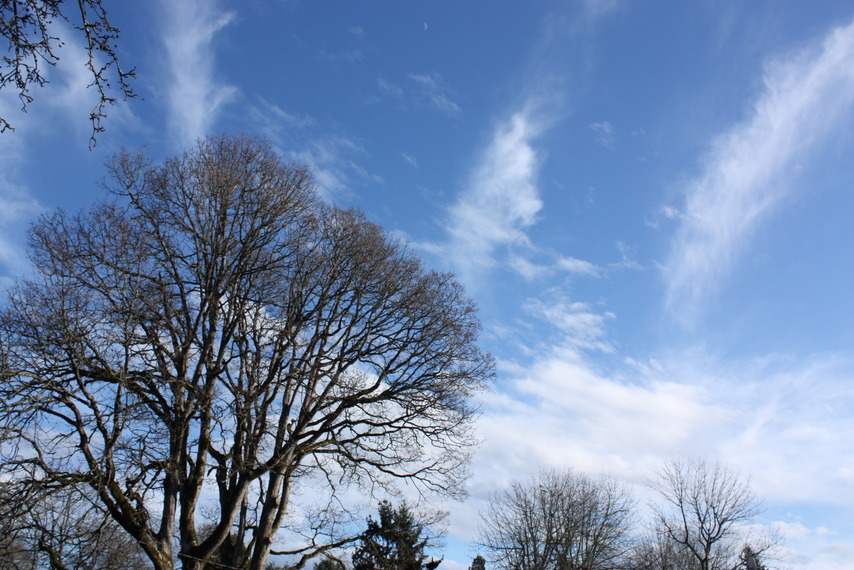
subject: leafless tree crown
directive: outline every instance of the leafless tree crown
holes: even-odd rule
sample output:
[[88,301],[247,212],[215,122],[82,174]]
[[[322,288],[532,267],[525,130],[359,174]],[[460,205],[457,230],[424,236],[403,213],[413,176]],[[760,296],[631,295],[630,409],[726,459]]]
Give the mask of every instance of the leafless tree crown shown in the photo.
[[634,502],[629,492],[610,477],[593,478],[569,470],[543,472],[529,482],[513,482],[509,490],[493,496],[488,507],[481,515],[480,544],[489,551],[491,562],[501,569],[514,570],[603,570],[620,568],[621,561],[630,547]]
[[700,570],[727,570],[733,567],[742,547],[740,527],[750,522],[759,511],[759,506],[747,480],[742,478],[734,471],[718,463],[711,464],[701,460],[676,460],[665,464],[658,476],[649,484],[662,501],[652,504],[656,528],[665,542],[673,543],[680,551],[687,551]]
[[[450,275],[425,270],[418,258],[359,213],[326,206],[316,197],[308,170],[300,165],[284,164],[264,140],[219,136],[204,140],[183,155],[155,165],[142,154],[122,153],[109,164],[112,198],[79,215],[58,212],[45,216],[32,228],[30,248],[36,275],[14,288],[0,318],[0,428],[3,437],[1,478],[25,488],[84,488],[159,568],[199,568],[214,560],[233,567],[265,568],[275,534],[287,519],[294,485],[308,477],[322,477],[329,498],[343,485],[386,485],[403,478],[425,491],[461,495],[475,415],[469,397],[492,377],[492,360],[476,346],[479,324],[474,306]],[[217,497],[205,534],[196,531],[205,487]],[[323,515],[317,516],[307,548],[321,548]]]

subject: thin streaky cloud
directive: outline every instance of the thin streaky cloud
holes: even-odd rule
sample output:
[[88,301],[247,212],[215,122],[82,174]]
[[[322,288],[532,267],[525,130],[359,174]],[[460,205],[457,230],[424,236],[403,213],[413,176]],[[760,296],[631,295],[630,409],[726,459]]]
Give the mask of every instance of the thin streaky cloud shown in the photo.
[[440,74],[435,72],[428,74],[416,74],[412,73],[408,75],[409,79],[416,83],[422,89],[423,95],[432,106],[439,110],[448,114],[458,114],[461,110],[460,106],[449,98],[444,87],[444,82]]
[[405,152],[401,151],[401,155],[406,162],[411,166],[416,169],[418,169],[418,162],[415,156]]
[[250,108],[248,116],[252,124],[272,141],[278,152],[287,158],[310,166],[318,189],[324,198],[331,201],[336,197],[352,192],[355,187],[367,184],[384,184],[382,178],[369,172],[356,161],[363,158],[367,152],[360,140],[337,126],[303,113],[296,114],[259,97],[259,102]]
[[585,0],[583,1],[585,15],[590,23],[595,21],[613,11],[617,8],[619,3],[618,0]]
[[705,167],[701,174],[687,185],[685,206],[665,264],[666,304],[671,313],[680,315],[686,325],[701,315],[703,302],[720,286],[754,231],[771,215],[790,189],[785,184],[795,176],[797,168],[834,128],[846,124],[839,118],[851,109],[854,98],[854,24],[833,30],[820,44],[768,67],[764,80],[765,87],[749,119],[718,138],[704,161]]
[[604,122],[593,123],[589,126],[594,134],[594,140],[596,144],[610,150],[614,150],[614,144],[616,135],[614,126],[609,121],[602,121]]
[[405,94],[402,88],[381,76],[377,78],[377,87],[382,95],[398,98],[402,97]]
[[168,13],[172,14],[163,32],[163,40],[167,55],[169,75],[169,104],[170,130],[175,132],[177,146],[184,147],[208,133],[222,106],[234,99],[238,88],[218,81],[215,74],[214,39],[217,33],[233,20],[234,13],[219,10],[215,3],[198,0],[182,0],[178,2],[169,2]]
[[559,268],[570,273],[590,277],[598,277],[600,274],[600,269],[594,264],[587,261],[571,257],[562,257],[558,260],[557,264]]
[[558,273],[563,273],[578,277],[590,277],[595,278],[603,276],[602,268],[590,262],[572,257],[558,256],[555,260],[550,260],[546,263],[537,263],[528,258],[518,255],[510,255],[507,263],[512,270],[527,281],[551,277]]
[[312,117],[304,113],[300,114],[294,114],[283,109],[278,105],[269,102],[263,98],[259,98],[259,105],[251,110],[254,118],[258,119],[260,124],[269,124],[272,122],[286,124],[293,128],[300,129],[312,127],[316,125],[316,120]]

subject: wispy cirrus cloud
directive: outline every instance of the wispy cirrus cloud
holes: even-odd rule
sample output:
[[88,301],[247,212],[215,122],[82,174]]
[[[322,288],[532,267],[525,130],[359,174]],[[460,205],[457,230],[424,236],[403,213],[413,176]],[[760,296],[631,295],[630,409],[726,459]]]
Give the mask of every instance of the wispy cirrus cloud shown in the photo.
[[583,0],[583,11],[589,21],[592,22],[603,17],[617,8],[620,2],[617,0]]
[[401,155],[404,160],[411,166],[416,169],[418,169],[418,162],[416,157],[408,153],[401,151]]
[[449,97],[447,88],[441,75],[436,72],[423,74],[409,73],[408,78],[418,86],[421,97],[428,101],[430,105],[442,112],[453,115],[459,113],[461,110],[460,106]]
[[275,104],[260,98],[250,109],[249,116],[260,132],[264,133],[274,144],[280,153],[288,159],[305,163],[311,166],[315,180],[321,193],[328,199],[353,191],[356,186],[368,183],[383,184],[382,178],[366,170],[359,162],[367,153],[360,139],[343,130],[339,126],[318,120],[308,115],[292,113]]
[[45,209],[31,196],[27,188],[19,183],[12,174],[14,167],[11,163],[17,153],[13,151],[6,153],[7,149],[5,144],[0,144],[0,153],[4,154],[0,162],[0,290],[10,285],[13,279],[24,273],[29,264],[26,254],[25,245],[26,228],[33,219]]
[[171,15],[165,21],[162,38],[166,52],[168,79],[169,129],[175,133],[176,146],[185,147],[201,136],[208,134],[221,108],[236,97],[237,87],[221,82],[216,76],[215,67],[214,42],[215,35],[233,20],[235,13],[223,11],[216,2],[207,2],[199,0],[163,1],[163,12]]
[[614,126],[609,121],[602,121],[604,122],[593,123],[589,125],[594,134],[594,140],[596,144],[610,150],[614,149],[615,138],[616,134]]
[[578,277],[588,277],[595,278],[603,275],[605,269],[590,262],[569,256],[559,256],[554,260],[548,263],[536,263],[521,255],[510,255],[508,262],[509,266],[526,280],[532,280],[552,276],[556,273],[564,273]]
[[377,77],[377,87],[379,91],[383,96],[395,98],[400,98],[404,96],[404,90],[399,86],[381,76]]
[[854,99],[854,24],[833,30],[817,45],[769,65],[764,78],[764,88],[755,103],[750,118],[717,138],[705,159],[702,173],[687,184],[685,205],[665,265],[666,307],[689,323],[701,313],[703,302],[719,287],[756,229],[766,221],[791,189],[788,181],[796,176],[798,168],[835,128],[848,123],[839,120],[850,113]]

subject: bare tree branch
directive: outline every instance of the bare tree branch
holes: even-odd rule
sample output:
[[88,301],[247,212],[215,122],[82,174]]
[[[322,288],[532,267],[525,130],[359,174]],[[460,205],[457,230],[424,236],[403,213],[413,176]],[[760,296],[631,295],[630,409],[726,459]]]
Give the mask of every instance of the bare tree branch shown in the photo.
[[[126,70],[121,67],[116,42],[121,32],[109,22],[102,0],[76,0],[76,9],[67,9],[64,0],[5,0],[0,3],[0,33],[8,46],[0,64],[0,89],[11,87],[16,89],[24,112],[34,99],[31,93],[32,86],[43,87],[48,81],[43,66],[54,67],[60,62],[60,50],[64,42],[61,38],[53,35],[59,30],[55,22],[66,21],[84,37],[87,56],[85,64],[91,80],[89,87],[95,87],[99,99],[89,114],[92,127],[90,147],[96,145],[96,136],[105,130],[101,122],[107,117],[106,108],[116,103],[116,90],[123,99],[136,97],[130,83],[135,76],[135,69]],[[0,117],[0,133],[15,129],[5,118]]]

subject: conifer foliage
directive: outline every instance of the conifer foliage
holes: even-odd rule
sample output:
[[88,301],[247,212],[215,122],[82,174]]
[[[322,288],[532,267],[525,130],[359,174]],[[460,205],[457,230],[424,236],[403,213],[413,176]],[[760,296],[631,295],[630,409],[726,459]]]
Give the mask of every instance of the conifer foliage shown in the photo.
[[379,503],[379,521],[369,517],[367,521],[368,527],[362,538],[361,543],[353,555],[354,570],[420,570],[426,558],[424,551],[428,541],[424,534],[424,528],[405,503],[396,509],[389,501],[384,500]]

